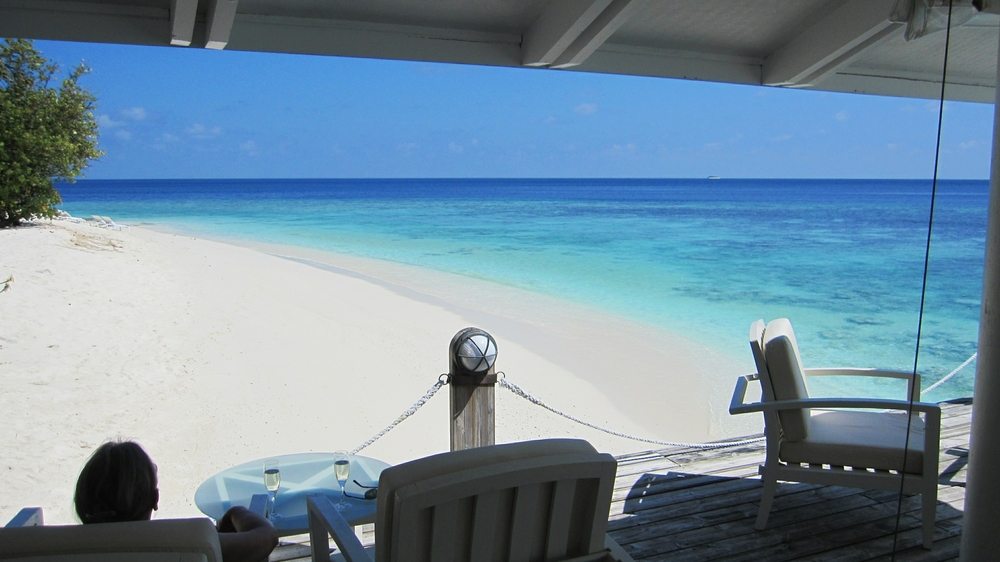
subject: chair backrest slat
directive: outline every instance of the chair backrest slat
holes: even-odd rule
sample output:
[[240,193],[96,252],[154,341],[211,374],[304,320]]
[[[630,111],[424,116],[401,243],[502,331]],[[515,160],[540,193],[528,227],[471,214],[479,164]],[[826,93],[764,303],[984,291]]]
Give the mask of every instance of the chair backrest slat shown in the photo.
[[566,557],[570,542],[571,523],[572,519],[571,515],[574,508],[574,501],[577,497],[576,490],[576,482],[571,480],[560,480],[555,482],[552,494],[551,509],[549,515],[549,530],[546,547],[546,559],[557,560]]
[[540,528],[544,529],[543,523],[548,517],[547,509],[543,511],[544,503],[542,499],[545,494],[541,483],[531,483],[518,487],[515,493],[513,519],[512,520],[508,561],[513,562],[528,562],[532,554],[541,551],[540,543],[544,538],[544,533],[537,533]]
[[[490,562],[493,558],[493,554],[499,549],[496,540],[498,515],[501,508],[500,499],[500,493],[496,491],[488,491],[477,496],[475,500],[475,512],[473,520],[472,538],[470,548],[470,562]],[[502,554],[506,557],[506,551]]]
[[445,562],[451,562],[455,560],[457,527],[459,523],[458,513],[460,500],[456,500],[436,505],[433,509],[433,531],[431,545],[431,560]]

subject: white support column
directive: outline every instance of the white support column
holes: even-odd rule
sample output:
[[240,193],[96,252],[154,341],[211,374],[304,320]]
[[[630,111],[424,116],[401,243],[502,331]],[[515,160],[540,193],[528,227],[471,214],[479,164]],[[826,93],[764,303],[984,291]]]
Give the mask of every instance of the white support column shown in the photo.
[[207,20],[206,48],[221,50],[228,44],[231,31],[234,22],[238,4],[238,0],[209,0]]
[[[1000,103],[1000,96],[995,106],[988,218],[976,377],[974,388],[971,439],[968,462],[964,520],[961,542],[960,560],[964,562],[976,562],[1000,560],[1000,534],[996,525],[1000,519],[1000,486],[997,481],[997,475],[1000,470],[1000,111],[996,110]],[[998,60],[1000,60],[1000,46],[998,46]]]

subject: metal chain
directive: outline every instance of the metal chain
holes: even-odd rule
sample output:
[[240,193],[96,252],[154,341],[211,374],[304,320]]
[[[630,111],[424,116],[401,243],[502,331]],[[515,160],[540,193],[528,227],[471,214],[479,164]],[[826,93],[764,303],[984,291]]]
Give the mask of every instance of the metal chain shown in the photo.
[[944,383],[953,377],[971,363],[978,356],[978,352],[971,356],[962,364],[950,373],[938,381],[927,388],[921,391],[921,394],[926,394]]
[[[524,399],[555,414],[582,425],[614,436],[641,442],[671,447],[705,449],[715,449],[748,445],[764,441],[764,437],[746,439],[735,441],[711,443],[689,443],[666,441],[639,437],[616,431],[590,423],[552,407],[505,378],[505,373],[500,372],[497,381],[499,386]],[[414,414],[424,405],[445,385],[449,383],[449,375],[443,373],[434,385],[415,403],[384,429],[350,452],[353,456],[379,439],[406,419]],[[923,391],[922,395],[928,393],[953,377],[972,362],[978,356],[974,353],[970,358],[950,373]]]
[[448,383],[449,376],[443,373],[437,381],[420,399],[404,412],[394,421],[381,431],[353,450],[349,454],[354,455],[373,443],[398,425],[403,421],[414,414],[436,394],[441,387]]
[[642,442],[672,447],[704,449],[714,449],[746,445],[765,441],[763,437],[720,443],[688,443],[665,441],[638,437],[608,429],[582,420],[552,407],[536,397],[525,391],[515,384],[509,381],[504,377],[498,377],[497,384],[502,387],[534,404],[572,421],[599,431],[615,436]]

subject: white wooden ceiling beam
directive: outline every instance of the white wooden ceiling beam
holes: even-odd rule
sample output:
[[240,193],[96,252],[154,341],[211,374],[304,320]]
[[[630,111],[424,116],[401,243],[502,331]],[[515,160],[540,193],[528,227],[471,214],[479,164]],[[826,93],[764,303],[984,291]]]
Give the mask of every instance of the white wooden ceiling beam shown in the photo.
[[237,9],[238,0],[209,0],[207,16],[206,48],[221,50],[228,44]]
[[817,83],[848,64],[869,47],[879,42],[892,33],[901,28],[901,24],[892,23],[887,19],[895,0],[847,0],[829,14],[765,58],[762,70],[762,84],[776,86],[808,86]]
[[644,0],[613,0],[603,12],[596,18],[550,66],[552,68],[565,68],[580,65],[592,54],[634,13]]
[[569,47],[608,6],[614,0],[552,0],[524,35],[522,42],[522,64],[526,66],[548,66]]
[[178,46],[188,46],[192,43],[198,4],[198,0],[171,0],[170,16],[171,32],[170,44]]

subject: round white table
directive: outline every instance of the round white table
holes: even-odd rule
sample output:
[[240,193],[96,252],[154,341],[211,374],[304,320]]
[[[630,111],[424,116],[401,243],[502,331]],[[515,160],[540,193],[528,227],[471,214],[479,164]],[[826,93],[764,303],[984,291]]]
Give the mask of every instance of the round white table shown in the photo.
[[[279,461],[281,480],[275,503],[275,528],[282,536],[309,532],[306,506],[306,496],[320,492],[336,504],[342,499],[340,487],[334,475],[334,458],[332,453],[304,453],[258,459],[225,470],[203,482],[195,493],[195,505],[205,514],[217,521],[232,506],[248,506],[253,494],[268,494],[263,482],[263,465],[266,460],[275,459]],[[376,459],[352,454],[350,478],[345,488],[352,506],[342,513],[351,526],[374,522],[377,499],[367,500],[363,498],[366,488],[359,486],[354,481],[364,486],[376,487],[381,472],[391,465]]]

